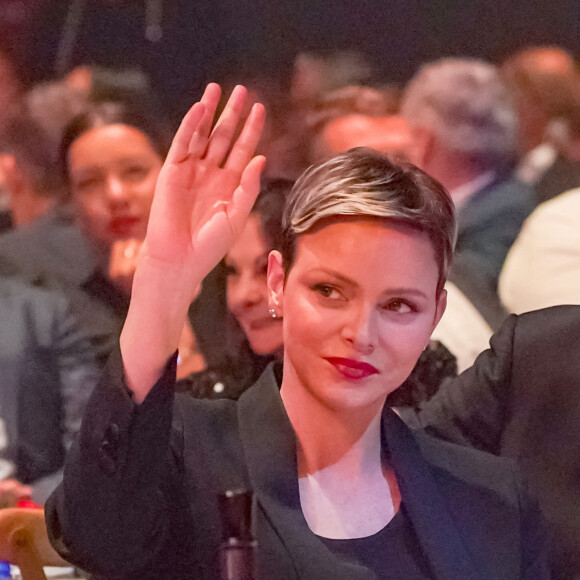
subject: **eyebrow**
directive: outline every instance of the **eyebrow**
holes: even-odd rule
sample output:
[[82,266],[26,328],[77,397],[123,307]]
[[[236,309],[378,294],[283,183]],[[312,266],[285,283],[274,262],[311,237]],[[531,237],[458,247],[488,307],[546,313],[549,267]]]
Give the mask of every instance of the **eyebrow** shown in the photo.
[[347,284],[358,287],[358,283],[354,280],[340,273],[329,268],[323,267],[316,267],[311,270],[310,273],[319,273],[332,276],[338,279]]
[[[148,162],[148,160],[146,155],[142,153],[134,153],[136,154],[126,155],[115,160],[116,162],[121,163]],[[102,166],[93,162],[86,164],[81,164],[76,168],[73,169],[73,171],[79,171],[88,170],[101,169]]]
[[[310,271],[315,273],[318,272],[323,274],[332,276],[340,280],[344,283],[357,288],[360,286],[356,281],[338,272],[328,268],[322,267],[318,267]],[[408,294],[426,299],[429,297],[422,291],[412,287],[395,287],[384,291],[382,294],[394,295],[399,294]]]
[[[262,260],[268,260],[269,255],[271,251],[272,250],[266,250],[266,251],[258,256],[254,259],[254,263],[255,263]],[[227,265],[228,263],[228,255],[226,254],[223,259],[225,264]]]

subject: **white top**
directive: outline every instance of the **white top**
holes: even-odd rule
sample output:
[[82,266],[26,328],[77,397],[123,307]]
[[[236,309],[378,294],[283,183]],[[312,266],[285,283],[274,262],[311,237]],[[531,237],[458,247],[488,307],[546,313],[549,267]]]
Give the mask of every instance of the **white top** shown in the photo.
[[15,469],[14,464],[6,458],[7,439],[4,421],[0,418],[0,480],[9,478],[13,476]]
[[461,372],[472,365],[477,355],[489,346],[489,340],[492,335],[492,330],[478,311],[462,292],[453,283],[447,282],[445,286],[447,293],[447,308],[441,320],[432,335],[431,339],[440,341],[457,359],[458,372]]
[[506,308],[512,312],[519,313],[560,304],[580,304],[580,187],[562,194],[538,206],[525,222],[516,241],[509,252],[499,279],[499,295]]

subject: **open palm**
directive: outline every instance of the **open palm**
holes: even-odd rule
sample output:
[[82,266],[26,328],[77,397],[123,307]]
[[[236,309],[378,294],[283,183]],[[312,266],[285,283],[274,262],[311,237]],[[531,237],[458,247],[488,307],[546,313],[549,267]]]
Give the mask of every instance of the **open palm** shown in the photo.
[[159,263],[161,268],[177,267],[205,275],[218,263],[243,227],[259,190],[259,178],[264,162],[263,156],[253,157],[263,127],[265,115],[263,105],[255,104],[237,140],[232,144],[246,97],[246,89],[237,86],[212,131],[212,123],[221,92],[217,85],[209,84],[200,102],[192,107],[184,119],[174,139],[166,161],[159,176],[143,251],[148,259]]

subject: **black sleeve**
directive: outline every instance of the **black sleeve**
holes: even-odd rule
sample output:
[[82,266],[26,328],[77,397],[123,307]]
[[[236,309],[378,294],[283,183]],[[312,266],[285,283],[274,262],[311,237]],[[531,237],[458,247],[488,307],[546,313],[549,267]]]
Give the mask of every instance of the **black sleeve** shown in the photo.
[[54,347],[58,365],[59,381],[62,403],[62,424],[63,442],[65,449],[69,449],[80,428],[85,408],[93,388],[99,378],[99,369],[90,342],[80,327],[74,314],[67,303],[61,310],[57,327],[54,334]]
[[513,353],[513,339],[518,317],[512,314],[491,339],[491,347],[480,355],[472,366],[456,378],[447,380],[430,400],[423,404],[418,417],[421,426],[434,435],[456,443],[473,447],[495,454],[499,452],[500,440],[506,414],[509,406]]
[[118,349],[111,357],[100,381],[89,400],[79,437],[72,447],[65,465],[63,482],[46,503],[46,518],[51,543],[65,559],[93,573],[107,577],[136,577],[135,572],[158,558],[170,535],[172,504],[179,503],[179,499],[167,495],[180,487],[178,459],[171,449],[171,444],[176,355],[169,360],[162,376],[140,406],[135,404],[125,384],[121,357]]
[[521,510],[522,563],[522,580],[549,580],[551,576],[550,571],[548,552],[548,533],[546,524],[538,503],[524,479],[518,474],[517,480]]

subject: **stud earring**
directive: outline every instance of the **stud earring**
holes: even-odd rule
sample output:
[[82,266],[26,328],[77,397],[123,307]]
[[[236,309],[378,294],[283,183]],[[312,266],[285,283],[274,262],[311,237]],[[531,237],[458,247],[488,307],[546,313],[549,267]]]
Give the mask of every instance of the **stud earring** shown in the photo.
[[268,311],[270,315],[273,319],[276,319],[278,316],[274,308],[270,308]]

